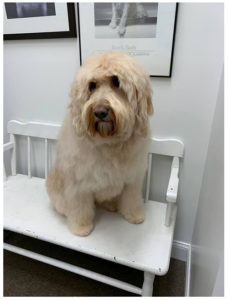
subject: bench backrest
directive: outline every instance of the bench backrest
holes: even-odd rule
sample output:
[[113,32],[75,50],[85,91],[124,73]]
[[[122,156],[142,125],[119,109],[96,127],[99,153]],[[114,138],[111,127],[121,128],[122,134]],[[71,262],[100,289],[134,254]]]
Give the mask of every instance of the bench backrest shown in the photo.
[[[16,120],[12,120],[8,122],[8,132],[10,135],[10,141],[9,146],[11,145],[13,149],[11,164],[12,175],[16,175],[16,148],[15,135],[21,135],[27,137],[27,148],[28,170],[28,176],[31,177],[31,142],[30,137],[44,138],[45,156],[44,164],[45,170],[45,179],[48,174],[48,140],[56,140],[58,136],[61,125],[57,124],[46,123],[36,122],[32,122],[24,123]],[[153,137],[150,140],[148,158],[148,166],[146,188],[146,193],[145,200],[147,201],[149,197],[149,193],[151,180],[152,154],[166,155],[173,157],[177,159],[183,157],[184,151],[184,144],[180,140],[171,138],[162,139]]]

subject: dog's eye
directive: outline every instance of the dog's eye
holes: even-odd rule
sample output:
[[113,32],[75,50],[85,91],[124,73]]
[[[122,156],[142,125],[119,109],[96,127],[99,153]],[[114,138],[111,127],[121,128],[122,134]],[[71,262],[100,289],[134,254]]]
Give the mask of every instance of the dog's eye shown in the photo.
[[89,90],[92,91],[95,89],[96,89],[96,82],[93,82],[93,81],[89,83]]
[[119,82],[119,78],[116,76],[112,76],[112,83],[114,87],[119,88],[120,84]]

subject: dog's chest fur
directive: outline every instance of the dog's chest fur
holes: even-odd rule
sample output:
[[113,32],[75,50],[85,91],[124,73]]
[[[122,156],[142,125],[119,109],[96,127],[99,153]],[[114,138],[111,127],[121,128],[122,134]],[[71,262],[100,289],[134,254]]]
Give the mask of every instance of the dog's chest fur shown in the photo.
[[145,170],[146,156],[145,151],[141,152],[145,145],[142,144],[143,140],[138,141],[133,145],[123,145],[119,147],[115,146],[110,147],[101,147],[97,148],[88,146],[87,151],[79,151],[80,159],[77,159],[75,174],[79,189],[92,191],[98,200],[107,200],[107,198],[112,198],[120,194],[125,184],[133,183],[139,174]]

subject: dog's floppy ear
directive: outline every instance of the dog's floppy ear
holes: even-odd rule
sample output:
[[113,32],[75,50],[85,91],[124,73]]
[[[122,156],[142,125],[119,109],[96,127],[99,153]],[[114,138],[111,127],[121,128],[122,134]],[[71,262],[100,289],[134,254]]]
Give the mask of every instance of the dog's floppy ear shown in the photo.
[[147,99],[147,111],[148,115],[153,115],[154,111],[153,105],[152,102],[152,94],[151,96],[152,92],[152,89],[151,92],[148,96]]
[[72,118],[72,123],[75,129],[78,136],[82,136],[83,135],[84,129],[83,124],[81,119],[82,111],[81,112],[82,107],[82,103],[87,99],[88,95],[87,85],[83,81],[82,83],[83,79],[81,76],[80,71],[79,71],[72,85],[70,94],[71,100],[71,101],[68,107]]
[[148,122],[148,116],[153,114],[154,111],[152,101],[152,92],[149,78],[145,78],[144,84],[137,84],[136,89],[136,100],[137,104],[136,119],[136,131],[141,135],[145,137],[147,136]]

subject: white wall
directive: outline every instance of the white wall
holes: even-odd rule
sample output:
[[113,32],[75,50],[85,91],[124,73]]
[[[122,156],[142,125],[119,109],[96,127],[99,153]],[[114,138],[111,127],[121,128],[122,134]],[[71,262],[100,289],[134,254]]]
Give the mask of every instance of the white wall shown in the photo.
[[[151,78],[154,94],[153,98],[155,111],[154,116],[151,120],[154,135],[161,137],[173,137],[180,138],[185,144],[185,157],[181,167],[180,193],[178,203],[179,207],[176,230],[174,239],[190,242],[192,234],[197,205],[209,138],[209,136],[223,62],[223,4],[209,4],[185,3],[179,5],[172,78]],[[4,122],[5,126],[4,135],[7,142],[6,125],[9,119],[32,120],[60,123],[63,118],[66,106],[69,99],[68,94],[75,70],[79,67],[78,39],[58,39],[50,40],[4,41]],[[162,172],[160,178],[154,183],[151,195],[156,199],[161,186],[167,187],[167,179]],[[169,165],[169,160],[158,157],[154,166],[154,175],[160,173],[160,168],[157,163],[158,161],[165,165]],[[24,167],[23,160],[20,167]]]
[[222,78],[213,122],[205,167],[201,189],[200,193],[199,202],[192,239],[191,272],[190,296],[222,296],[224,293],[224,137],[224,93],[223,78]]
[[173,69],[173,74],[171,79],[152,79],[154,90],[154,96],[155,114],[152,120],[152,124],[154,135],[163,136],[168,136],[173,135],[181,139],[185,144],[185,155],[184,162],[182,166],[180,187],[179,206],[175,239],[183,241],[190,242],[198,200],[209,137],[210,129],[219,83],[223,62],[223,4],[188,4],[186,3],[179,6]]

